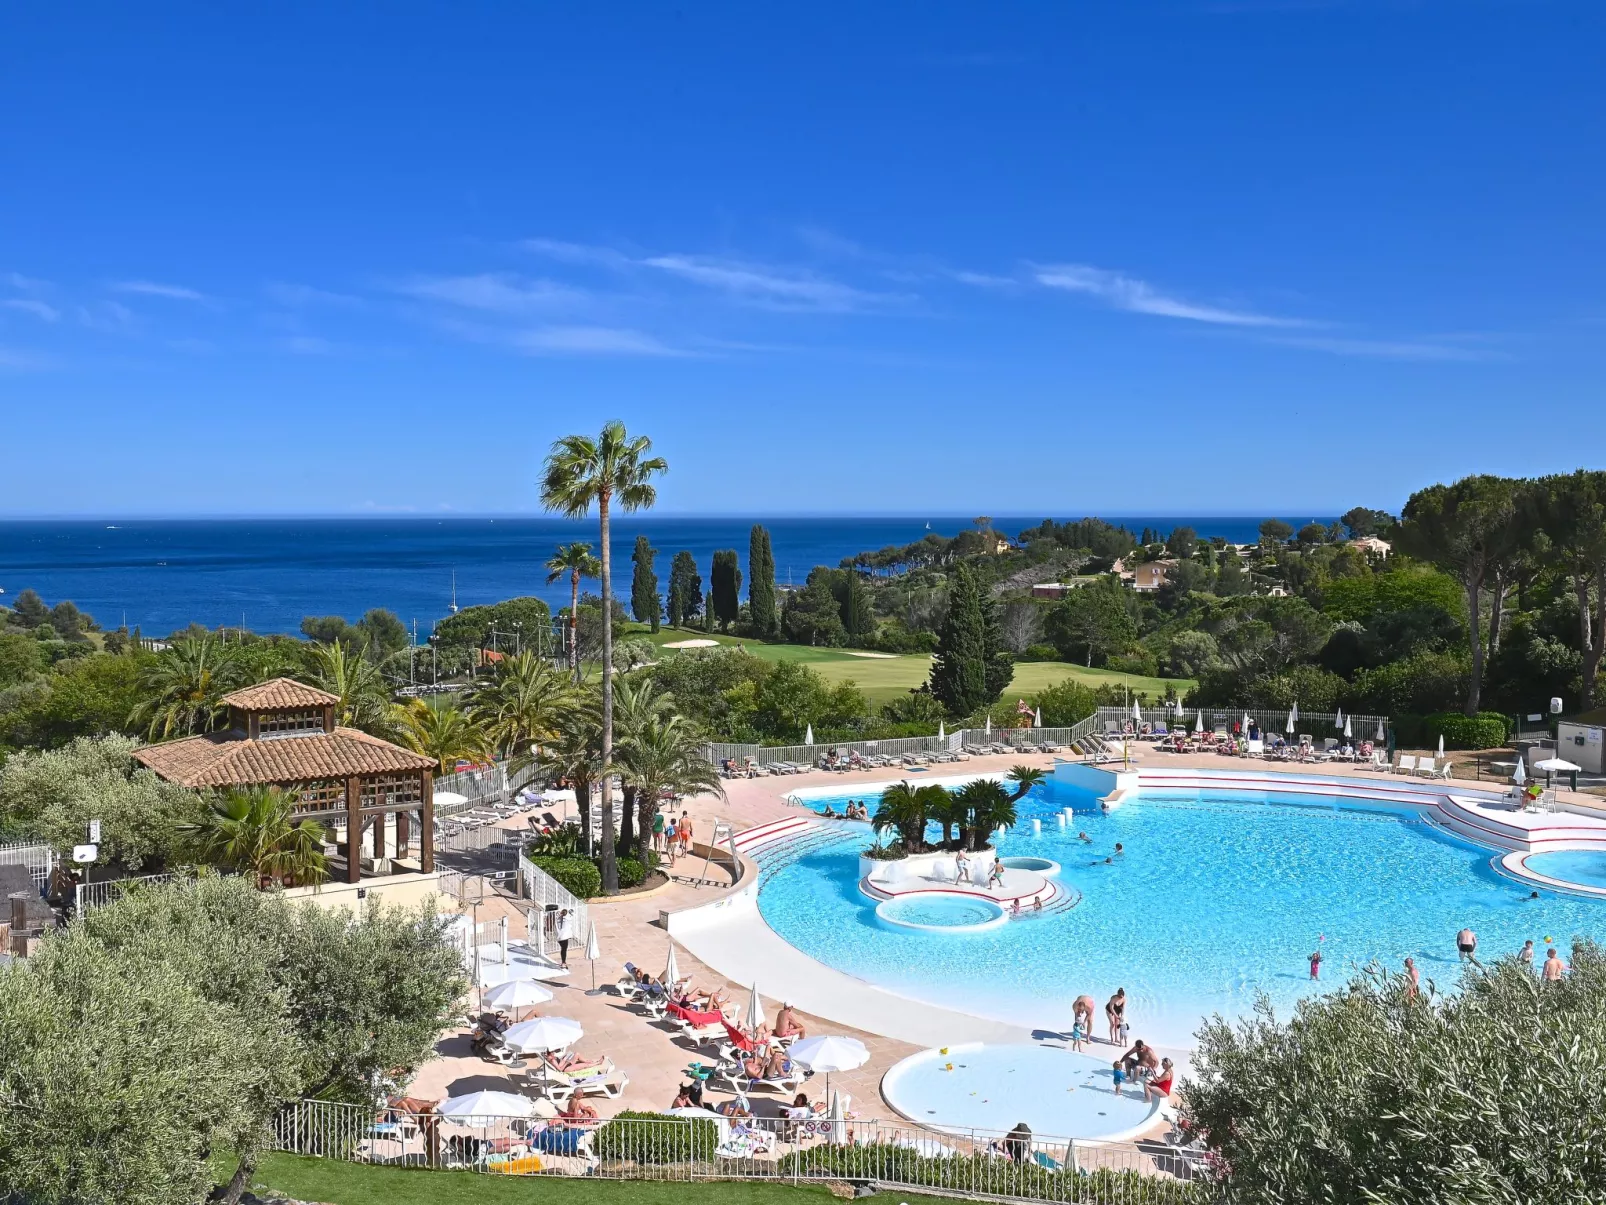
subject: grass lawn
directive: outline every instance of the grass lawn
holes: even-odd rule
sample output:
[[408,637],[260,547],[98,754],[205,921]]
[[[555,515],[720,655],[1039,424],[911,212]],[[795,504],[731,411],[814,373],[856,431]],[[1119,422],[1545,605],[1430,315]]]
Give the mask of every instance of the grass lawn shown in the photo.
[[[845,650],[743,640],[708,632],[663,629],[654,636],[643,629],[630,635],[643,635],[660,645],[687,639],[711,639],[722,645],[741,645],[752,655],[771,660],[807,663],[831,684],[852,679],[871,701],[882,702],[919,686],[928,677],[931,658],[925,654],[890,657],[862,657]],[[1156,698],[1163,695],[1167,684],[1173,685],[1181,697],[1196,684],[1191,681],[1139,676],[1057,662],[1018,663],[1012,683],[1003,696],[1007,700],[1033,695],[1044,687],[1069,678],[1093,688],[1110,683]]]
[[[792,1186],[778,1183],[721,1181],[702,1181],[695,1184],[550,1177],[505,1177],[475,1173],[379,1167],[279,1154],[265,1155],[256,1174],[258,1192],[264,1186],[303,1200],[340,1205],[686,1205],[690,1200],[700,1205],[829,1205],[835,1200],[823,1185]],[[888,1190],[880,1199],[918,1205],[938,1205],[938,1199]]]

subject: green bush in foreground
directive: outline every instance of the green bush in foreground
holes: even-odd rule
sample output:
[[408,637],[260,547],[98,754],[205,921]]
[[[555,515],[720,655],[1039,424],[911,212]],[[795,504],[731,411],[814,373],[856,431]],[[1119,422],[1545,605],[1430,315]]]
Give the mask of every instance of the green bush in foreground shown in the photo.
[[601,875],[597,866],[590,860],[579,857],[536,857],[530,860],[577,898],[582,900],[600,896],[602,889]]
[[1442,734],[1447,749],[1464,749],[1477,750],[1495,748],[1504,744],[1510,723],[1503,714],[1492,712],[1481,712],[1478,716],[1470,717],[1458,713],[1446,712],[1423,717],[1423,730],[1426,743],[1432,745]]
[[1560,982],[1544,982],[1513,958],[1467,972],[1458,992],[1442,996],[1426,982],[1414,997],[1403,977],[1372,971],[1333,995],[1302,1001],[1288,1021],[1277,1021],[1266,1006],[1237,1026],[1216,1018],[1201,1030],[1195,1077],[1182,1088],[1183,1104],[1229,1172],[1222,1185],[1225,1201],[1238,1205],[1302,1205],[1335,1202],[1435,1205],[1599,1201],[1606,1182],[1606,1113],[1597,1104],[1606,1061],[1606,953],[1589,941],[1575,941],[1570,973]]
[[718,1140],[717,1126],[713,1120],[670,1117],[662,1114],[626,1110],[598,1129],[593,1146],[594,1153],[603,1160],[619,1160],[645,1164],[663,1164],[713,1161]]

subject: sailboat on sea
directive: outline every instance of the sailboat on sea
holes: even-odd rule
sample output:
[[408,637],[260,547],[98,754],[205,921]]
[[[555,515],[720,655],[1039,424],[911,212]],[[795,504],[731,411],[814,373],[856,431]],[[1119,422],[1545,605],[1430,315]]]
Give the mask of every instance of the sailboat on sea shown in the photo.
[[456,600],[455,577],[455,570],[453,570],[451,577],[451,600],[449,606],[449,611],[454,614],[458,612],[459,608]]

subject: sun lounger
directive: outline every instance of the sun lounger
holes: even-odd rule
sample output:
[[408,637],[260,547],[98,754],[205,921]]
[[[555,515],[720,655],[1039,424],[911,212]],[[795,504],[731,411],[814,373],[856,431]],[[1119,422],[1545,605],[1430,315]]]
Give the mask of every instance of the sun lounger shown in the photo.
[[1395,768],[1395,772],[1400,774],[1409,775],[1414,774],[1417,760],[1415,756],[1401,754],[1398,759],[1398,762]]
[[1440,767],[1430,770],[1428,776],[1434,778],[1447,781],[1451,778],[1452,770],[1452,763],[1447,759]]
[[1430,755],[1419,758],[1417,765],[1417,775],[1424,777],[1433,777],[1435,772],[1435,758]]

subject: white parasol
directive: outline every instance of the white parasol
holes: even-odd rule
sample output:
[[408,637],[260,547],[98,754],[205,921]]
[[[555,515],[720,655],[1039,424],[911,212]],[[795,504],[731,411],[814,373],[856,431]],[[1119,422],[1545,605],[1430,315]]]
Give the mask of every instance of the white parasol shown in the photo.
[[1387,739],[1387,734],[1383,722],[1379,719],[1374,738],[1377,743],[1384,743]]
[[1444,737],[1441,731],[1439,735],[1437,749],[1437,756],[1442,759],[1445,753],[1445,748]]
[[1037,728],[1042,728],[1042,723],[1041,710],[1039,706],[1034,712],[1034,722],[1033,726]]
[[743,1016],[743,1024],[751,1032],[756,1033],[764,1024],[763,1004],[755,981],[752,987],[749,1000]]
[[501,983],[485,991],[483,998],[485,1004],[498,1008],[522,1009],[551,1001],[554,997],[553,993],[533,980],[519,979]]
[[944,721],[940,719],[939,722],[939,730],[936,738],[940,741],[944,741],[946,739],[945,726]]
[[526,1053],[540,1053],[567,1049],[584,1036],[584,1031],[579,1022],[563,1017],[544,1016],[535,1018],[509,1027],[502,1035],[503,1042],[512,1049]]
[[602,955],[595,922],[590,925],[584,952],[585,956],[591,964],[593,983],[593,988],[589,994],[597,993],[596,982],[596,962]]
[[1334,725],[1336,729],[1342,729],[1344,725],[1344,716],[1341,707],[1336,710]]
[[1525,784],[1527,780],[1527,776],[1523,757],[1520,754],[1513,775],[1513,782],[1520,786]]
[[1202,733],[1204,730],[1204,725],[1202,709],[1197,711],[1195,725],[1194,729],[1195,733]]
[[680,980],[680,975],[673,942],[671,939],[662,979],[662,983],[666,991],[670,990]]
[[829,1092],[829,1074],[835,1071],[853,1070],[869,1060],[869,1052],[859,1040],[839,1035],[820,1035],[802,1040],[791,1047],[789,1054],[793,1061],[815,1072],[824,1071],[827,1075],[827,1089]]
[[811,746],[815,743],[812,728],[812,723],[807,725],[804,741],[805,745]]
[[1297,723],[1299,719],[1299,713],[1297,701],[1293,705],[1291,711],[1291,718]]
[[991,731],[991,727],[990,712],[985,718],[985,725],[984,730],[986,735],[990,737]]
[[438,812],[441,808],[461,806],[469,802],[467,797],[459,793],[448,791],[435,791],[433,795],[433,805]]
[[440,1116],[460,1121],[491,1120],[503,1118],[530,1118],[533,1113],[533,1101],[521,1095],[497,1091],[483,1090],[456,1097],[450,1097],[437,1108],[436,1112]]
[[1290,735],[1294,734],[1296,730],[1297,712],[1297,707],[1290,711],[1288,716],[1285,728],[1285,732]]
[[1344,727],[1343,731],[1346,738],[1353,738],[1352,723],[1352,717],[1345,717]]
[[1142,716],[1138,701],[1134,697],[1132,708],[1132,713],[1134,721],[1141,722],[1143,717]]

